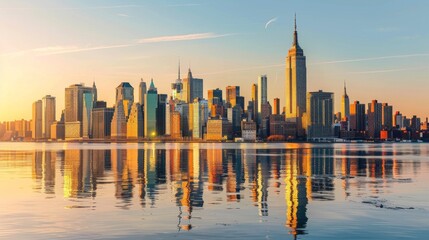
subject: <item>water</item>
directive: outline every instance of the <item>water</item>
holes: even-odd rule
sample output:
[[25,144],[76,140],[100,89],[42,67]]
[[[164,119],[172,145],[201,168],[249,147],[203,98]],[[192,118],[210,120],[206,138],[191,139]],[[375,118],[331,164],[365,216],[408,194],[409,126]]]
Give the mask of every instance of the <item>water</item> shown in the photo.
[[7,239],[215,239],[223,238],[236,239],[423,239],[429,234],[429,145],[424,144],[191,144],[170,143],[125,144],[31,143],[0,143],[0,238]]

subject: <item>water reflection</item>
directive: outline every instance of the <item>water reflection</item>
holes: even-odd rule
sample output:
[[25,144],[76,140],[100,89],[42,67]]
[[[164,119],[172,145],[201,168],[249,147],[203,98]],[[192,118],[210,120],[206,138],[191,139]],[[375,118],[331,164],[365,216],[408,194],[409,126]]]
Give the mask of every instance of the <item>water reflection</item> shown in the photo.
[[[271,216],[270,206],[282,201],[285,208],[285,231],[295,238],[302,234],[307,234],[307,226],[309,222],[308,209],[313,201],[333,201],[337,198],[346,199],[356,196],[380,194],[389,188],[389,183],[405,176],[415,175],[421,167],[420,161],[405,161],[399,158],[405,153],[392,147],[372,148],[352,148],[345,146],[338,148],[250,149],[191,148],[187,149],[158,149],[153,145],[147,145],[144,149],[80,150],[75,149],[56,151],[35,151],[30,153],[32,160],[31,174],[33,191],[49,197],[60,196],[70,200],[87,199],[96,199],[100,188],[114,190],[108,193],[115,201],[115,207],[122,209],[129,209],[137,203],[143,208],[162,208],[166,202],[161,200],[170,199],[177,212],[177,231],[189,231],[195,227],[195,219],[199,219],[198,212],[215,205],[240,208],[248,205],[253,206],[253,213],[260,218],[267,218]],[[2,157],[9,164],[19,152],[0,152]],[[408,154],[422,154],[422,149],[412,149]],[[85,207],[82,203],[76,201],[74,207]],[[4,166],[5,161],[1,160],[0,164]],[[6,165],[13,168],[20,166]]]

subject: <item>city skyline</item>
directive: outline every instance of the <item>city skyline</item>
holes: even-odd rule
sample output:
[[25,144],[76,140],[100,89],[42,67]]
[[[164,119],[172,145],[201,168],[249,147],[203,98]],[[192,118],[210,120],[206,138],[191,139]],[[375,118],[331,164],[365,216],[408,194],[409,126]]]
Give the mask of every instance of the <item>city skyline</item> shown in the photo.
[[[58,5],[45,1],[36,6],[21,1],[13,3],[3,3],[0,10],[6,13],[0,17],[3,21],[0,27],[4,32],[11,27],[5,22],[16,23],[18,29],[1,40],[0,105],[0,121],[31,118],[31,102],[49,94],[57,98],[57,120],[64,106],[63,87],[83,81],[89,88],[94,80],[99,90],[99,98],[105,100],[110,107],[115,104],[113,90],[121,82],[130,82],[136,89],[141,77],[147,82],[153,77],[159,92],[171,94],[170,85],[177,77],[177,60],[182,59],[182,80],[188,67],[192,69],[193,75],[204,78],[203,96],[207,98],[207,90],[216,88],[225,89],[231,81],[236,82],[246,100],[250,99],[251,83],[257,83],[258,76],[266,74],[268,79],[268,101],[272,102],[274,98],[279,97],[281,110],[285,103],[283,86],[285,82],[284,64],[287,51],[292,46],[293,14],[297,12],[300,43],[305,49],[307,60],[307,92],[322,90],[335,93],[334,106],[335,112],[340,111],[341,95],[344,80],[346,80],[351,103],[356,100],[367,104],[374,99],[391,104],[407,116],[417,115],[423,118],[429,115],[424,106],[415,103],[424,101],[424,90],[428,69],[425,63],[429,58],[426,32],[412,24],[425,17],[418,6],[425,4],[418,1],[412,6],[405,6],[397,2],[392,4],[372,3],[373,8],[362,22],[355,23],[357,11],[348,18],[341,14],[335,15],[345,17],[344,22],[354,28],[352,36],[343,33],[344,27],[333,21],[310,16],[312,10],[305,8],[306,4],[291,3],[289,8],[279,3],[270,4],[268,11],[247,20],[248,14],[254,13],[260,4],[252,2],[248,12],[240,15],[249,22],[234,17],[236,25],[219,28],[214,22],[213,14],[207,15],[207,22],[198,23],[192,20],[200,17],[210,6],[226,15],[225,20],[219,19],[221,24],[232,16],[231,10],[223,11],[227,7],[237,8],[237,4],[226,3],[221,6],[213,3],[202,1],[186,5],[171,5],[172,1],[148,2],[144,5],[111,1],[89,5],[82,2],[68,2]],[[155,17],[150,23],[160,26],[144,28],[141,33],[135,29],[137,24],[149,24],[137,18],[139,11],[147,11],[161,18],[168,13],[174,13],[169,19],[180,13],[201,11],[189,19],[179,19],[177,24],[184,27],[173,30]],[[72,18],[78,23],[70,29],[74,35],[68,41],[91,40],[92,44],[64,45],[65,39],[52,31],[52,39],[45,39],[51,26],[60,26]],[[118,25],[130,27],[127,36],[145,35],[135,43],[122,44],[122,39],[112,36],[108,29],[117,29]],[[102,21],[108,19],[112,26],[105,30],[80,39],[78,33],[86,34]],[[81,26],[77,13],[84,17],[94,14],[91,18],[98,21],[85,28]],[[25,23],[33,17],[38,19],[31,24],[46,34],[35,34]],[[374,14],[380,7],[386,11],[388,21],[383,21]],[[54,23],[45,20],[62,13],[67,20]],[[347,9],[352,6],[339,5],[327,10],[326,15],[338,9]],[[24,33],[32,33],[32,42],[23,38]],[[16,107],[10,107],[8,99],[15,97]],[[16,18],[23,14],[28,15],[28,19],[21,21]],[[354,34],[356,38],[352,44],[346,44]],[[386,41],[386,35],[393,36],[394,40]],[[405,36],[400,34],[417,34],[419,37]],[[398,8],[402,9],[401,15],[395,15]],[[206,30],[200,26],[210,22]],[[47,13],[47,18],[39,16],[43,13]],[[118,16],[117,11],[128,16]],[[108,40],[118,43],[109,45]],[[20,91],[11,91],[7,89],[20,89]],[[273,10],[277,7],[285,11]],[[158,9],[158,14],[150,10]],[[248,40],[250,34],[254,40]]]

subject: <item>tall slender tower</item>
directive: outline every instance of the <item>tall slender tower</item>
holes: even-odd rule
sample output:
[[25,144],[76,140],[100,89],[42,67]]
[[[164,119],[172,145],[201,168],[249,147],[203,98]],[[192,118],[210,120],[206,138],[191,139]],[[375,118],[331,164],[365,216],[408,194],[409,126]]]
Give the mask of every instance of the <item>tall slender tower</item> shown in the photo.
[[268,100],[267,99],[267,76],[265,75],[261,75],[258,79],[258,102],[258,108],[257,106],[258,112],[258,123],[260,123],[262,122],[261,115],[262,109],[262,105],[266,104]]
[[299,46],[298,39],[297,27],[296,22],[296,15],[295,17],[295,28],[292,47],[290,49],[286,58],[286,97],[285,102],[286,114],[286,118],[299,120],[306,111],[306,94],[307,90],[306,75],[306,58],[304,55],[303,49]]
[[349,98],[346,91],[346,84],[344,81],[344,95],[342,96],[341,109],[341,114],[343,117],[348,119],[350,116],[350,107]]

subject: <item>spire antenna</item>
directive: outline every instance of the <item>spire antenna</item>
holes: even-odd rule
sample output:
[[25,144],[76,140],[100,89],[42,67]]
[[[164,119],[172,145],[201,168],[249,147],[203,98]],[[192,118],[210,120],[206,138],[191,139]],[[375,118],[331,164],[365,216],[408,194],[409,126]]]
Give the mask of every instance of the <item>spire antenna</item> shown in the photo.
[[179,57],[178,66],[178,81],[180,78],[180,59]]
[[294,27],[295,31],[297,31],[297,27],[296,18],[296,14],[295,12],[294,23]]

